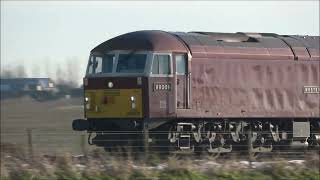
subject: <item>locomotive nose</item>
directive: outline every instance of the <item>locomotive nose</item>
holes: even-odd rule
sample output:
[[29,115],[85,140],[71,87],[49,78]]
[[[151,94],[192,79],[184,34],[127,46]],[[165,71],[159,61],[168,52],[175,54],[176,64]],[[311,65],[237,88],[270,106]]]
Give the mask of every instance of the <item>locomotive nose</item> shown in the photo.
[[85,88],[85,113],[87,118],[140,118],[143,116],[142,101],[142,85],[141,78],[133,77],[100,77],[102,78],[89,79],[87,85]]

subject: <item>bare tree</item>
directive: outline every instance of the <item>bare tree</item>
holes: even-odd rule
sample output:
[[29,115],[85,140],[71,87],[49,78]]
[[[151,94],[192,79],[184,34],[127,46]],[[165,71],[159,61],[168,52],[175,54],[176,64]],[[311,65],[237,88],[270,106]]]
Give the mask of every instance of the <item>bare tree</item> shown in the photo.
[[50,65],[52,65],[51,60],[49,57],[46,57],[45,60],[46,63],[44,64],[45,68],[44,66],[45,74],[48,78],[49,77],[53,74],[51,74],[52,70],[52,66]]
[[1,73],[1,78],[14,78],[15,76],[13,72],[11,71],[13,70],[11,70],[5,69],[7,70],[2,70]]
[[62,70],[60,65],[57,65],[56,72],[56,83],[60,84],[64,84],[63,70]]
[[79,62],[78,64],[79,60],[75,57],[71,57],[73,58],[69,58],[66,62],[67,66],[66,65],[67,71],[66,69],[67,75],[67,80],[69,84],[73,87],[76,87],[78,85],[79,75]]
[[16,68],[16,72],[15,70],[16,74],[16,77],[21,78],[26,78],[27,76],[24,65],[18,65]]
[[32,67],[32,77],[40,77],[40,68],[38,64],[34,64]]

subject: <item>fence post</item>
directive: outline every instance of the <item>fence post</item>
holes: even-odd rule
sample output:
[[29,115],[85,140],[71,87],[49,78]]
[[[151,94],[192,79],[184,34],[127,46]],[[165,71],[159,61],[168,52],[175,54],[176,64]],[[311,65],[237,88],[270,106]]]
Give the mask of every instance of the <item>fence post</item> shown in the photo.
[[143,126],[143,132],[144,144],[143,142],[144,148],[144,154],[147,161],[149,158],[149,133],[148,120],[146,119],[144,119]]
[[84,155],[86,155],[87,151],[86,150],[86,136],[87,135],[83,134],[80,136],[81,140],[80,143],[81,149]]
[[33,146],[32,137],[32,129],[27,128],[29,129],[27,129],[28,143],[28,149],[29,157],[33,162],[34,158]]

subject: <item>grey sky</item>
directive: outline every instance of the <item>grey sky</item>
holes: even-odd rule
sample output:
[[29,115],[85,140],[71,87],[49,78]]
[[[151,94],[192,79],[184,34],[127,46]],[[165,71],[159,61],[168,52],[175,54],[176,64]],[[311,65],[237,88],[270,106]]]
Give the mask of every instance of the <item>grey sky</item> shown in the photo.
[[286,1],[275,2],[269,1],[230,1],[224,2],[212,1],[198,2],[194,1],[160,2],[149,2],[145,1],[137,2],[106,2],[102,1],[96,2],[89,2],[85,1],[55,2],[24,1],[20,2],[1,1],[1,69],[12,67],[16,64],[24,64],[27,68],[30,75],[32,65],[37,64],[41,67],[40,75],[45,77],[44,66],[49,61],[50,65],[61,64],[67,60],[77,61],[80,69],[79,78],[83,75],[89,51],[97,44],[122,33],[138,30],[149,29],[156,29],[172,31],[201,31],[224,32],[272,32],[282,34],[292,34],[319,35],[319,1],[296,1],[292,2]]

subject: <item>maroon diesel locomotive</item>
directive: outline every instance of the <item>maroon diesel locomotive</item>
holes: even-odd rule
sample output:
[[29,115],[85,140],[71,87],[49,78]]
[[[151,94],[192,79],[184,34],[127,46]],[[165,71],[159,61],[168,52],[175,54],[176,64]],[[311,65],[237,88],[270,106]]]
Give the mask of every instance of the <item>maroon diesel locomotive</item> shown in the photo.
[[73,129],[80,131],[85,130],[96,135],[88,141],[98,146],[109,147],[124,145],[151,147],[169,147],[176,150],[185,151],[195,151],[199,148],[213,154],[230,152],[245,148],[253,152],[268,152],[281,147],[292,147],[315,148],[320,146],[320,77],[319,36],[280,35],[269,33],[227,33],[193,32],[138,31],[125,34],[106,41],[94,48],[91,52],[84,82],[84,101],[85,119],[73,120]]

